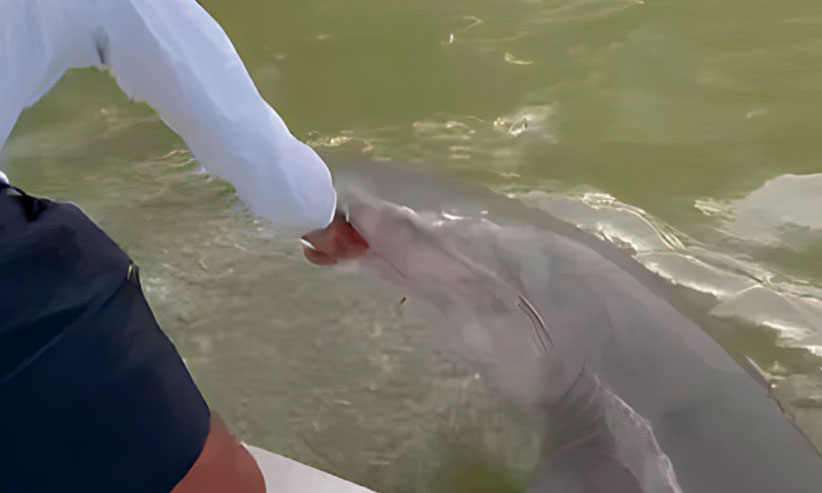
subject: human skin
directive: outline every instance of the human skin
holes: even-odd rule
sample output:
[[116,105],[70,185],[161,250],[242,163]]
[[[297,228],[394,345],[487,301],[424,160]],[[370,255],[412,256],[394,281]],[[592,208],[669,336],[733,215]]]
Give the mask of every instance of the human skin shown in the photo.
[[216,413],[211,413],[209,433],[203,449],[195,463],[186,475],[171,492],[174,493],[224,493],[229,491],[247,493],[265,493],[266,489],[262,474],[255,460],[244,446],[231,433]]
[[369,244],[345,218],[343,214],[337,213],[330,225],[323,229],[309,233],[302,238],[312,246],[304,246],[304,254],[307,260],[317,265],[333,265],[345,260],[350,260],[363,255],[369,250]]

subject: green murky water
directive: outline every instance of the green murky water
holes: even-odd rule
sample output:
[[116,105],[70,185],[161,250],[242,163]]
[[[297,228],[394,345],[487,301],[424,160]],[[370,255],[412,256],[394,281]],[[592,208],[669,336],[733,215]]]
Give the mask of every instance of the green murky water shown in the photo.
[[[714,334],[729,350],[751,355],[777,383],[776,393],[818,445],[822,444],[822,259],[822,71],[822,4],[817,1],[530,0],[380,1],[202,1],[234,40],[260,89],[298,135],[326,155],[332,169],[351,156],[442,168],[548,211],[636,252],[638,260],[672,281],[719,297],[715,316],[734,320],[735,331]],[[265,225],[247,216],[227,185],[202,174],[180,141],[146,106],[130,104],[106,75],[88,70],[70,73],[46,99],[23,115],[4,153],[4,167],[15,182],[33,192],[78,202],[141,262],[148,297],[211,403],[244,439],[319,466],[386,492],[521,491],[529,456],[528,433],[503,417],[479,379],[432,348],[422,306],[400,314],[395,305],[401,294],[360,275],[312,268],[300,260],[299,245],[276,239]]]

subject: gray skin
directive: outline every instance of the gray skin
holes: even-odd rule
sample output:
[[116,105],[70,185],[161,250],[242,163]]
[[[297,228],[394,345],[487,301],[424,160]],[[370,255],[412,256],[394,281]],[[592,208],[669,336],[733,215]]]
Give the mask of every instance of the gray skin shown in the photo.
[[[629,254],[545,213],[447,179],[383,165],[354,168],[343,174],[343,203],[349,207],[351,222],[372,245],[364,265],[440,308],[455,324],[454,338],[482,367],[501,393],[521,407],[545,436],[543,457],[528,492],[587,493],[782,493],[822,492],[822,460],[814,447],[771,399],[766,384],[736,362],[694,320],[672,303],[674,288],[638,264]],[[442,217],[442,210],[462,218]]]

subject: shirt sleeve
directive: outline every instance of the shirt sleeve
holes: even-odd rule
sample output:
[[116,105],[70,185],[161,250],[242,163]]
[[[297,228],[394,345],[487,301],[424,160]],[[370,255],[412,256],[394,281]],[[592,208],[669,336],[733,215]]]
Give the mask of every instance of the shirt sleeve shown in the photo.
[[[60,0],[7,0],[14,4],[35,3],[39,7],[27,10],[30,17],[52,17],[74,29],[65,29],[65,36],[76,41],[78,54],[56,47],[51,48],[50,64],[54,65],[55,53],[67,62],[63,67],[48,67],[53,76],[42,76],[44,86],[22,104],[33,104],[67,68],[94,65],[107,68],[130,99],[147,102],[171,129],[179,134],[206,170],[232,183],[240,197],[254,213],[269,219],[281,234],[296,236],[329,225],[336,207],[336,194],[328,168],[314,151],[291,134],[283,121],[258,92],[237,52],[221,27],[195,0],[87,0],[83,2]],[[40,20],[39,32],[59,23]],[[60,43],[57,34],[49,33],[46,42]],[[84,18],[74,21],[71,16]],[[37,19],[20,19],[25,22]]]
[[86,2],[76,2],[61,4],[56,0],[0,0],[0,149],[4,144],[21,112],[38,101],[62,76],[68,68],[93,66],[98,63],[92,38],[89,18],[90,4]]

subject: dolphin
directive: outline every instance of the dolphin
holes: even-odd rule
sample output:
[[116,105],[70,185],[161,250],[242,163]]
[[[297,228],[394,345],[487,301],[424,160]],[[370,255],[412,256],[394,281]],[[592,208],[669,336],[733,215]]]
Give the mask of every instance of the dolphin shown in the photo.
[[808,493],[822,491],[822,457],[770,396],[769,387],[750,364],[733,359],[702,327],[705,322],[678,303],[672,286],[634,261],[630,254],[548,214],[447,178],[383,164],[344,170],[340,188],[351,221],[372,246],[361,265],[437,306],[453,324],[450,341],[474,359],[500,393],[516,405],[544,438],[540,463],[532,476],[528,491],[535,493]]

